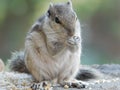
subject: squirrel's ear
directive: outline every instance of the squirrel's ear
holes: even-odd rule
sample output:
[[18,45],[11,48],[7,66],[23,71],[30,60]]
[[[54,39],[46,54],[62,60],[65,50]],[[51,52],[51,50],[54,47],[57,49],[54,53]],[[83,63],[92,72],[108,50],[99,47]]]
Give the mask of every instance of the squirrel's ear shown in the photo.
[[48,17],[52,16],[51,15],[51,12],[53,8],[53,3],[50,3],[48,12],[46,13],[48,13]]
[[67,5],[73,6],[72,5],[72,1],[70,0],[68,0]]
[[53,3],[50,2],[49,9],[53,8]]

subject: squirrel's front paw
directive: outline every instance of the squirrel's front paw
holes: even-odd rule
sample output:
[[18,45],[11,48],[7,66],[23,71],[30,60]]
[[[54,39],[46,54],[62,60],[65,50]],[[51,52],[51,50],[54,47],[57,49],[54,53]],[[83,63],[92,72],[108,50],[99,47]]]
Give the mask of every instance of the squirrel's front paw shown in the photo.
[[74,45],[78,45],[80,42],[80,37],[76,36],[72,36],[74,37],[71,37],[68,41],[69,44]]

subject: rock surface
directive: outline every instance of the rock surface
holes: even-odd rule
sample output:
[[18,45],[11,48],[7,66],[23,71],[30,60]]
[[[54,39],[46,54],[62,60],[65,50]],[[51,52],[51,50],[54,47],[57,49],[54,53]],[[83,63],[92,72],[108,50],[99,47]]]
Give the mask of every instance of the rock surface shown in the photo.
[[[114,64],[110,65],[96,65],[90,66],[96,69],[105,74],[103,78],[99,79],[98,79],[87,81],[87,83],[89,83],[88,87],[83,89],[70,88],[66,89],[61,87],[53,87],[49,89],[45,89],[48,90],[120,90],[120,65],[117,65]],[[34,84],[34,80],[31,75],[26,74],[22,74],[13,72],[0,72],[0,90],[33,90],[30,87],[33,82]]]

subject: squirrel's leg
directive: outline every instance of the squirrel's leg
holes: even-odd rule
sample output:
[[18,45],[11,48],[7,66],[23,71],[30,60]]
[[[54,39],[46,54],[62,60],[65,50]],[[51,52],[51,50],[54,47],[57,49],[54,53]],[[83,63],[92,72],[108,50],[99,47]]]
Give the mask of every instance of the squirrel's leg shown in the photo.
[[[66,77],[63,78],[63,77],[59,77],[58,82],[63,87],[67,85],[69,88],[79,88],[80,89],[80,88],[86,88],[89,84],[80,80],[77,80],[74,78],[74,74],[73,75],[71,74],[71,75],[69,74],[69,75],[67,75]],[[65,74],[64,75],[65,76]],[[63,75],[62,76],[63,76]],[[71,75],[72,75],[72,76]]]
[[[50,77],[46,76],[46,74],[43,69],[46,69],[46,67],[42,68],[43,64],[45,67],[44,63],[42,63],[40,55],[35,48],[32,47],[34,46],[27,46],[26,49],[25,57],[25,61],[26,65],[30,72],[36,80],[37,81],[39,82],[37,83],[33,83],[31,86],[32,90],[45,90],[46,87],[50,86],[49,81],[50,83],[49,79],[49,78]],[[44,77],[49,77],[48,78],[48,79],[44,81]]]
[[[76,65],[72,67],[72,70],[71,67],[70,68],[66,68],[64,69],[65,71],[63,71],[63,73],[60,73],[59,77],[58,77],[58,83],[61,84],[61,86],[63,86],[63,87],[67,85],[69,88],[86,88],[88,86],[88,84],[84,82],[81,81],[79,81],[75,79],[76,73],[78,73],[78,70],[79,70],[79,62],[76,61],[77,62]],[[69,72],[66,71],[69,70]],[[65,69],[67,69],[67,70],[65,70]],[[70,69],[70,70],[69,70]]]

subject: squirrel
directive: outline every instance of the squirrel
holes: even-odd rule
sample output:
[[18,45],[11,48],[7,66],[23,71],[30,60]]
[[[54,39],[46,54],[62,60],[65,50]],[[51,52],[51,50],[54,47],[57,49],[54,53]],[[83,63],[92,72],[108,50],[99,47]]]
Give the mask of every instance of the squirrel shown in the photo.
[[[82,39],[81,38],[81,29],[79,20],[72,6],[72,2],[69,0],[68,2],[64,3],[58,3],[56,4],[50,3],[48,11],[41,17],[35,22],[27,34],[25,41],[25,50],[21,52],[15,52],[12,56],[11,60],[10,61],[10,69],[14,71],[23,72],[31,74],[39,82],[56,80],[56,83],[58,83],[62,85],[67,84],[73,87],[73,86],[81,88],[85,87],[85,86],[80,79],[84,80],[91,78],[95,78],[96,76],[90,72],[92,72],[93,71],[83,70],[81,74],[80,71],[80,60],[82,47],[81,44]],[[70,84],[68,84],[73,82],[74,80],[74,84]]]

